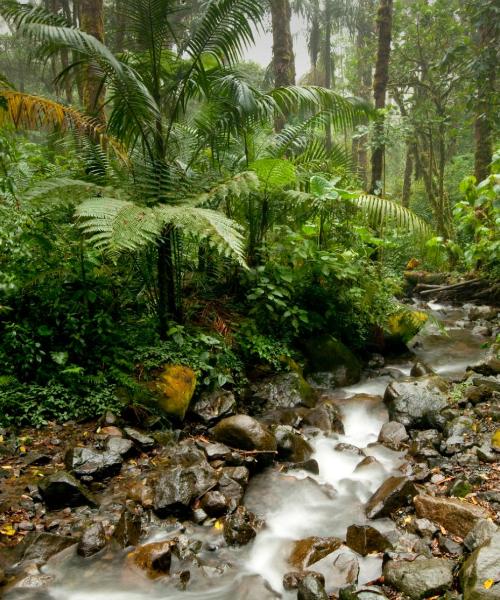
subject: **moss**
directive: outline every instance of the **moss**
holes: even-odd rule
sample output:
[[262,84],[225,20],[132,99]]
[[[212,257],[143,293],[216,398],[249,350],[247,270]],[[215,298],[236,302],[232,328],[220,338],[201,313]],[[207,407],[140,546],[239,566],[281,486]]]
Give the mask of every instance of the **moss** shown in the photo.
[[191,368],[180,365],[165,365],[161,370],[156,378],[151,384],[151,388],[155,393],[159,407],[167,414],[183,420],[195,391],[197,381],[195,372]]

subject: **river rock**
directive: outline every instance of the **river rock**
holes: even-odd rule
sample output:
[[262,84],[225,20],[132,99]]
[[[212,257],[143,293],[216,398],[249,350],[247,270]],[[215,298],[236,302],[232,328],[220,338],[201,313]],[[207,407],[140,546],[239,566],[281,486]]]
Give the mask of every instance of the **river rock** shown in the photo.
[[481,507],[462,501],[450,498],[440,497],[435,497],[427,495],[419,495],[414,498],[415,507],[418,516],[432,520],[446,529],[451,533],[463,537],[465,537],[474,526],[478,520],[483,519],[488,517],[488,513]]
[[154,579],[169,574],[171,565],[172,555],[172,550],[175,545],[175,540],[168,540],[163,542],[151,543],[137,548],[131,553],[127,557],[128,562],[134,565],[147,574],[149,578]]
[[398,477],[394,476],[387,479],[376,491],[368,501],[366,508],[366,514],[370,519],[374,519],[384,517],[389,517],[393,511],[409,504],[416,491],[413,483],[408,477]]
[[451,560],[437,558],[425,559],[418,559],[411,561],[392,560],[386,563],[383,572],[385,583],[392,586],[413,600],[418,600],[428,597],[441,595],[453,585],[453,568],[454,564]]
[[101,522],[91,524],[85,528],[77,547],[77,554],[85,558],[91,557],[92,556],[104,548],[106,544],[106,537],[104,528]]
[[333,432],[343,434],[344,430],[340,409],[334,402],[327,400],[320,403],[314,408],[308,411],[303,417],[303,423],[306,425],[317,428],[328,433]]
[[339,591],[339,596],[340,600],[388,600],[384,594],[380,588],[373,586],[363,586],[359,587],[353,586],[349,586],[344,588]]
[[402,446],[409,438],[405,426],[398,422],[394,421],[390,421],[383,425],[378,438],[378,442],[394,450],[399,450]]
[[297,600],[329,600],[329,597],[325,590],[324,583],[313,573],[308,573],[298,584]]
[[127,426],[124,430],[128,438],[133,441],[133,443],[141,449],[146,451],[151,449],[155,446],[155,441],[152,437],[145,434],[135,429]]
[[86,489],[75,477],[64,471],[58,471],[43,479],[39,484],[39,490],[42,497],[49,510],[55,510],[66,507],[87,505],[92,506],[96,506],[96,502]]
[[197,381],[196,374],[193,369],[183,365],[177,365],[167,364],[160,369],[155,378],[148,386],[157,399],[158,405],[166,414],[177,418],[183,420],[188,409],[196,388]]
[[302,570],[315,563],[336,550],[342,545],[342,541],[335,537],[327,537],[325,538],[312,536],[295,542],[291,553],[287,561],[297,569]]
[[467,368],[469,369],[486,376],[492,375],[496,375],[500,373],[500,344],[494,343],[489,349],[484,359],[473,365]]
[[434,374],[433,369],[428,365],[422,361],[417,361],[413,366],[410,372],[410,377],[421,377],[427,375]]
[[374,527],[366,525],[352,525],[347,529],[346,540],[347,546],[362,556],[375,552],[382,552],[392,547],[392,545],[386,537],[376,529]]
[[78,477],[91,477],[94,479],[103,479],[118,474],[122,468],[123,459],[119,454],[109,451],[100,452],[91,448],[76,447],[69,450],[65,456],[65,464],[67,469],[71,471]]
[[464,539],[464,545],[471,552],[489,542],[493,535],[498,531],[498,527],[491,521],[486,519],[479,519]]
[[142,521],[140,516],[126,507],[122,512],[113,533],[113,538],[123,549],[131,546],[136,546],[139,542],[142,532]]
[[235,600],[277,600],[281,599],[281,595],[270,588],[269,584],[259,575],[247,575],[242,577],[234,594]]
[[357,583],[360,571],[360,567],[358,558],[355,553],[347,549],[342,549],[337,554],[333,562],[333,576],[334,586],[340,588]]
[[194,404],[191,409],[192,414],[198,419],[207,425],[212,425],[222,418],[233,415],[236,411],[236,401],[233,393],[225,390],[218,390],[214,392],[202,394],[200,398]]
[[315,402],[314,393],[311,387],[305,380],[300,373],[292,371],[292,372],[278,374],[264,380],[252,384],[250,388],[250,402],[261,411],[266,411],[284,408],[293,408],[301,405],[310,407],[314,406]]
[[277,450],[277,445],[274,436],[257,420],[247,415],[239,414],[224,419],[217,424],[212,430],[214,436],[217,441],[242,450],[275,453]]
[[460,578],[463,592],[464,600],[498,600],[500,597],[500,578],[499,574],[500,556],[500,531],[494,533],[489,541],[474,551],[465,562],[460,573]]
[[390,419],[401,423],[407,427],[416,428],[435,427],[442,428],[446,421],[439,413],[448,406],[447,385],[444,380],[436,376],[426,376],[417,379],[405,378],[391,382],[387,388],[384,397],[384,401],[388,407]]
[[46,532],[33,532],[27,534],[24,539],[15,549],[15,553],[18,564],[32,562],[34,562],[39,565],[45,564],[51,557],[71,546],[75,545],[78,541],[77,539],[70,537],[58,535]]
[[324,587],[325,583],[325,579],[323,574],[318,572],[312,571],[292,571],[285,574],[283,578],[283,586],[286,591],[291,591],[298,588],[299,583],[308,575],[312,575],[316,577]]
[[280,425],[274,429],[274,435],[277,443],[278,457],[282,460],[295,463],[305,462],[307,460],[312,456],[313,450],[309,443],[305,440],[303,436],[296,431],[292,427]]
[[244,466],[238,466],[234,467],[224,467],[222,470],[223,476],[225,475],[232,480],[238,483],[240,486],[245,487],[248,485],[249,477],[250,474],[248,468]]
[[361,364],[353,353],[341,342],[329,335],[324,335],[313,338],[305,343],[305,354],[308,361],[308,370],[311,374],[311,380],[322,387],[346,386],[359,382],[361,375]]
[[222,515],[227,512],[228,508],[228,501],[225,495],[220,491],[208,491],[202,498],[200,504],[201,507],[209,517],[218,517]]
[[205,461],[188,467],[178,466],[169,469],[161,475],[156,484],[153,507],[156,513],[162,517],[173,514],[185,514],[188,512],[192,502],[214,487],[218,481],[218,473]]
[[255,538],[257,531],[261,524],[254,514],[249,511],[243,506],[239,506],[234,513],[228,516],[224,522],[223,531],[224,538],[229,545],[245,545]]
[[352,444],[342,442],[336,444],[334,448],[336,452],[341,452],[361,456],[361,457],[365,456],[364,451],[360,448]]
[[129,439],[121,438],[123,437],[111,436],[106,441],[106,446],[107,450],[111,453],[120,455],[122,457],[128,456],[133,449],[133,442]]

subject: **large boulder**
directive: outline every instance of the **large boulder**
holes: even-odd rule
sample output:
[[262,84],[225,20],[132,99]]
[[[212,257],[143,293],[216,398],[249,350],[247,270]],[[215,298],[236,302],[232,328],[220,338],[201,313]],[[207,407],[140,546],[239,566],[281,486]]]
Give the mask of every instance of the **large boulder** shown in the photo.
[[333,432],[342,434],[344,433],[344,429],[341,412],[338,406],[332,400],[326,400],[321,402],[315,407],[306,412],[303,417],[303,424],[318,428],[328,433]]
[[214,436],[217,441],[228,445],[231,447],[243,450],[275,453],[277,449],[276,441],[274,437],[265,426],[255,419],[247,415],[239,414],[224,419],[217,424],[212,430]]
[[387,479],[375,492],[368,501],[366,507],[366,515],[371,519],[389,517],[394,510],[410,504],[412,498],[416,492],[413,482],[406,477],[400,477],[394,476]]
[[202,394],[200,398],[196,401],[190,410],[195,417],[207,425],[212,425],[222,418],[233,415],[236,411],[236,401],[233,393],[225,390],[218,390],[214,392]]
[[391,421],[384,424],[380,432],[378,440],[380,443],[394,450],[400,450],[402,446],[409,438],[408,434],[404,425],[395,421]]
[[65,456],[65,462],[66,468],[78,477],[91,477],[94,479],[101,479],[118,474],[121,470],[123,459],[121,455],[112,451],[107,450],[103,452],[98,451],[92,448],[82,447],[76,447],[68,450]]
[[437,596],[443,594],[446,590],[450,589],[453,583],[453,568],[454,564],[451,560],[436,558],[429,559],[419,559],[411,561],[400,560],[388,561],[384,567],[383,573],[384,577],[384,582],[392,586],[413,600],[418,600],[432,596]]
[[461,569],[460,576],[464,600],[498,600],[500,597],[500,579],[499,575],[500,557],[500,532],[495,532],[487,543],[475,550],[466,561]]
[[305,354],[308,361],[308,372],[312,374],[311,377],[312,382],[322,387],[345,386],[356,383],[360,380],[361,374],[361,364],[354,354],[341,342],[329,335],[322,335],[305,342]]
[[156,395],[159,407],[168,415],[183,419],[187,411],[195,391],[197,381],[196,374],[191,368],[181,365],[165,365],[160,371],[157,376],[149,385],[150,388]]
[[278,452],[278,457],[282,460],[295,463],[299,463],[304,462],[310,458],[313,453],[313,449],[304,437],[290,426],[281,425],[274,428],[274,434],[276,439]]
[[388,408],[391,421],[397,421],[406,427],[417,428],[437,427],[442,428],[446,422],[440,413],[444,409],[448,407],[447,385],[444,380],[436,376],[425,376],[417,379],[405,378],[391,382],[387,388],[384,397],[384,401]]
[[488,517],[486,510],[473,504],[455,499],[443,497],[435,497],[422,494],[414,497],[414,504],[418,517],[428,519],[435,522],[443,527],[453,534],[464,537],[470,532],[476,523],[480,520]]
[[84,505],[95,506],[98,504],[86,489],[75,477],[64,471],[58,471],[43,479],[39,484],[39,488],[40,494],[45,503],[50,510],[55,510],[67,507]]
[[286,373],[281,373],[255,383],[250,386],[250,401],[253,406],[262,411],[266,411],[283,408],[293,408],[302,405],[310,407],[314,405],[315,401],[313,390],[300,373],[294,371]]

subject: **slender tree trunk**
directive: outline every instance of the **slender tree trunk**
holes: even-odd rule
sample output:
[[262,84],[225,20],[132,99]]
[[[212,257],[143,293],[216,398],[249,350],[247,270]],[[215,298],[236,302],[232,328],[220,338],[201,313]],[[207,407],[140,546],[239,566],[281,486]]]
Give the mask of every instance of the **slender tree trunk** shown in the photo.
[[166,340],[168,331],[170,320],[181,320],[181,315],[178,300],[174,250],[174,241],[175,233],[171,227],[166,227],[160,240],[158,247],[158,261],[157,266],[158,288],[158,311],[159,333],[161,339]]
[[411,194],[411,188],[413,172],[413,160],[414,150],[413,145],[408,141],[406,147],[405,166],[404,177],[403,181],[402,200],[402,205],[407,208],[409,207]]
[[[104,123],[105,120],[104,108],[105,92],[102,78],[96,66],[90,64],[86,70],[83,82],[83,102],[86,112],[94,116]],[[104,29],[103,0],[79,0],[79,16],[80,28],[87,33],[93,36],[101,42],[104,42]]]
[[[389,68],[392,28],[393,0],[380,0],[377,17],[378,43],[376,65],[374,79],[374,97],[376,109],[381,111],[386,107],[386,94],[389,76]],[[372,154],[372,172],[371,177],[370,192],[374,193],[379,187],[383,177],[384,147],[383,139],[384,125],[384,117],[380,115],[375,122],[374,141],[375,145]]]
[[[330,89],[332,84],[332,73],[331,50],[332,20],[331,7],[330,0],[326,0],[324,16],[325,20],[325,35],[323,52],[324,72],[324,86],[326,89]],[[326,125],[325,142],[326,150],[329,151],[332,149],[332,130],[330,121],[328,120]]]

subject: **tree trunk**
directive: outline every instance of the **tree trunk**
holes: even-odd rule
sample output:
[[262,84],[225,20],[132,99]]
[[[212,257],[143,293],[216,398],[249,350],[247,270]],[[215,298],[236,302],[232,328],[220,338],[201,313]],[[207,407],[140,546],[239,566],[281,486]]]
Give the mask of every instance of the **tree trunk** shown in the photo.
[[[83,83],[83,102],[85,111],[89,114],[93,115],[101,121],[105,121],[104,107],[105,91],[102,77],[95,66],[91,64],[86,67]],[[79,15],[80,29],[93,36],[101,42],[104,42],[104,31],[103,0],[80,0],[79,5]]]
[[[376,64],[374,79],[374,92],[375,108],[380,111],[384,109],[386,105],[386,93],[389,76],[389,68],[392,28],[393,0],[380,0],[377,18],[378,44]],[[370,189],[370,193],[374,193],[379,187],[383,177],[384,145],[383,139],[384,125],[384,119],[383,115],[379,115],[375,123],[374,134],[374,148],[372,154],[372,171]]]
[[[324,86],[326,89],[330,89],[332,84],[332,73],[331,50],[332,18],[330,0],[326,0],[324,16],[325,22],[325,34],[323,51],[324,73]],[[330,120],[328,120],[326,124],[325,142],[326,150],[329,151],[332,149],[332,129]]]
[[412,143],[407,142],[406,148],[405,167],[403,183],[402,198],[402,205],[408,209],[410,203],[411,189],[413,170],[413,162],[414,148]]
[[175,233],[172,228],[167,226],[164,231],[158,246],[158,261],[157,265],[158,287],[158,318],[160,339],[166,340],[170,320],[181,320],[181,313],[178,298],[177,290],[176,269],[174,251],[174,241]]

